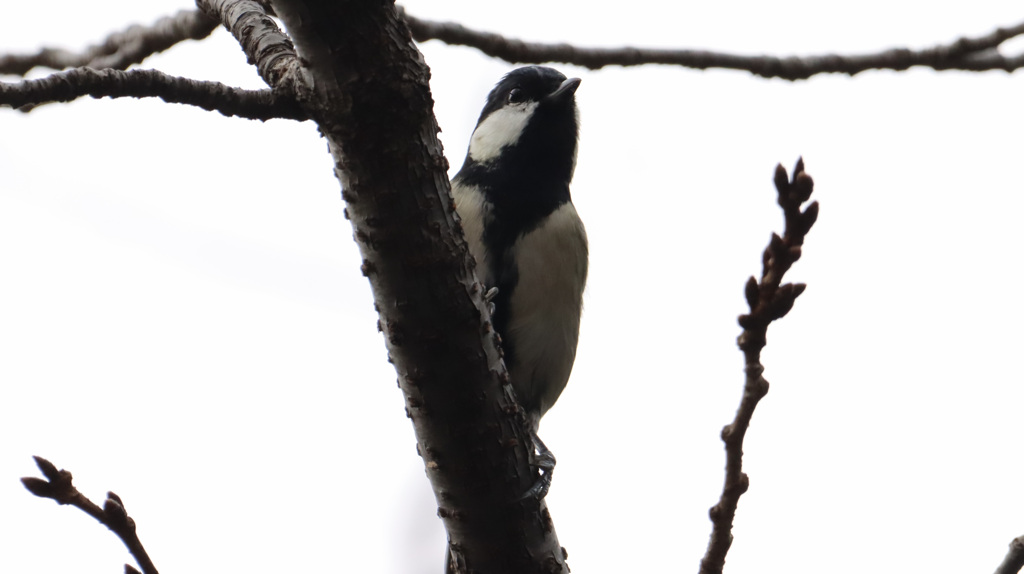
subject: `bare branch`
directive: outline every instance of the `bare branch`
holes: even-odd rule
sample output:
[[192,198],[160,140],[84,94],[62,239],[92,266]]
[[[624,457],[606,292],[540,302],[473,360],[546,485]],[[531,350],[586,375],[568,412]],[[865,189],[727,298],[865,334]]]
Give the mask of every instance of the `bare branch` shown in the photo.
[[775,178],[779,204],[785,214],[785,229],[783,238],[774,233],[763,255],[763,268],[761,280],[750,277],[745,288],[745,296],[751,312],[738,318],[743,331],[738,339],[738,345],[744,354],[746,378],[741,402],[733,422],[723,428],[721,436],[725,445],[727,460],[725,482],[720,500],[709,512],[713,527],[708,547],[700,567],[700,574],[721,574],[726,556],[732,541],[732,525],[739,499],[749,486],[749,478],[742,470],[742,449],[744,437],[757,404],[768,392],[769,385],[762,375],[764,368],[760,362],[760,352],[766,344],[766,334],[770,323],[786,315],[806,286],[802,284],[781,284],[784,274],[800,257],[804,237],[817,219],[818,204],[814,201],[801,212],[801,205],[809,199],[813,189],[813,180],[805,173],[802,158],[796,165],[792,180],[788,180],[786,171],[780,164],[777,168]]
[[53,102],[68,102],[84,96],[100,97],[159,97],[167,102],[191,105],[226,115],[263,121],[274,118],[301,120],[307,119],[305,113],[294,100],[279,95],[272,90],[246,90],[235,88],[216,82],[200,81],[171,76],[155,70],[96,70],[88,68],[79,68],[53,74],[45,78],[14,83],[0,83],[0,104],[17,108]]
[[[35,461],[46,480],[34,477],[22,477],[23,485],[34,495],[55,500],[58,504],[74,506],[92,517],[115,533],[120,538],[139,565],[143,574],[158,574],[157,570],[138,537],[134,520],[127,515],[123,502],[115,493],[109,491],[102,509],[79,492],[72,484],[72,474],[68,471],[60,469],[47,460],[36,456]],[[126,564],[125,573],[138,572],[134,568]]]
[[219,18],[210,18],[202,10],[182,11],[172,17],[163,18],[151,27],[134,26],[79,55],[57,50],[44,50],[33,56],[0,58],[0,70],[23,73],[37,65],[64,67],[86,62],[92,65],[59,73],[41,79],[10,84],[0,83],[0,104],[29,111],[39,104],[71,101],[83,96],[102,97],[158,97],[170,103],[182,103],[220,112],[224,115],[263,120],[275,118],[305,120],[309,116],[291,95],[306,92],[296,89],[296,79],[301,78],[301,65],[289,40],[266,14],[260,3],[247,1],[227,2],[215,0],[207,4],[214,6],[230,5],[215,12],[223,15],[225,24],[239,40],[264,79],[276,89],[256,91],[238,89],[216,82],[205,82],[170,76],[154,70],[119,71],[111,68],[123,67],[185,39],[206,37],[219,24]]
[[[992,70],[1014,71],[1024,66],[1024,54],[1004,56],[996,49],[1007,40],[1024,34],[1024,23],[1006,28],[999,28],[987,35],[975,38],[962,38],[950,43],[920,50],[899,48],[861,55],[828,54],[799,57],[752,56],[689,49],[605,48],[586,48],[563,43],[551,44],[527,42],[492,33],[469,29],[457,23],[423,20],[407,14],[400,8],[416,40],[421,42],[436,39],[449,44],[473,47],[488,55],[514,63],[562,62],[595,69],[611,65],[632,66],[648,64],[676,65],[699,69],[723,68],[747,71],[758,76],[797,80],[825,73],[841,73],[853,75],[872,69],[904,70],[914,66],[923,66],[942,71],[949,70],[981,71]],[[200,12],[183,10],[172,16],[162,18],[150,26],[134,25],[79,53],[57,48],[45,48],[34,54],[0,56],[0,74],[23,75],[38,65],[58,70],[79,67],[124,69],[185,40],[206,38],[217,26],[217,22]],[[257,12],[238,10],[235,15],[249,17],[260,14],[266,17],[266,10],[262,8]],[[266,3],[253,0],[247,3],[262,7]]]
[[438,514],[446,524],[456,572],[568,572],[545,502],[521,498],[538,476],[529,463],[529,438],[501,359],[482,288],[473,272],[473,262],[455,214],[428,83],[429,71],[393,3],[350,0],[275,0],[273,4],[302,58],[300,63],[291,46],[254,0],[197,0],[201,9],[223,21],[273,88],[289,90],[309,110],[329,146],[349,219],[363,258],[362,270],[370,283],[390,359],[396,369],[417,442],[438,501]]
[[995,572],[995,574],[1017,574],[1024,565],[1024,535],[1011,541],[1007,554],[1002,562]]
[[852,75],[875,69],[904,70],[914,66],[923,66],[942,71],[949,70],[983,71],[988,70],[1014,71],[1024,66],[1024,54],[1008,57],[999,53],[997,48],[1007,40],[1024,34],[1024,22],[1008,28],[999,28],[987,35],[975,38],[962,38],[951,43],[920,50],[901,48],[860,55],[829,54],[799,57],[752,56],[690,49],[657,49],[626,47],[614,48],[585,48],[563,43],[553,44],[527,42],[493,33],[471,30],[457,23],[426,21],[404,13],[415,40],[420,42],[436,39],[449,44],[473,47],[487,55],[513,63],[534,63],[559,62],[595,69],[611,65],[634,66],[649,64],[675,65],[703,70],[717,68],[747,71],[758,76],[791,80],[806,79],[817,74],[836,73]]
[[35,67],[45,67],[57,70],[79,67],[125,69],[133,64],[140,63],[150,56],[166,50],[180,42],[191,39],[199,40],[208,36],[216,29],[218,22],[207,17],[198,10],[183,10],[172,16],[163,17],[150,26],[134,25],[123,31],[112,34],[100,43],[89,47],[79,53],[57,48],[44,48],[35,54],[13,55],[0,55],[0,74],[6,74],[22,76]]
[[302,65],[289,38],[268,15],[262,2],[251,0],[197,0],[198,7],[210,17],[221,22],[238,41],[251,63],[256,66],[259,74],[267,84],[276,90],[294,94],[298,97],[307,92],[306,88],[310,82],[305,80]]

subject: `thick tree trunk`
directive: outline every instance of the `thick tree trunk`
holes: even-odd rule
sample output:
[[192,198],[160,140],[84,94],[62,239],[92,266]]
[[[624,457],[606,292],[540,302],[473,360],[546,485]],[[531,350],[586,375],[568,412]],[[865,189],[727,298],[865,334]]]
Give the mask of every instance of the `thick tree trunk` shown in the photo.
[[390,357],[395,366],[418,443],[456,557],[457,571],[495,573],[568,572],[546,508],[541,502],[517,500],[537,478],[527,461],[529,441],[499,353],[490,319],[452,203],[428,82],[429,71],[392,3],[384,1],[284,0],[273,2],[311,76],[310,111],[329,144],[355,236],[364,258],[363,271],[370,281]]

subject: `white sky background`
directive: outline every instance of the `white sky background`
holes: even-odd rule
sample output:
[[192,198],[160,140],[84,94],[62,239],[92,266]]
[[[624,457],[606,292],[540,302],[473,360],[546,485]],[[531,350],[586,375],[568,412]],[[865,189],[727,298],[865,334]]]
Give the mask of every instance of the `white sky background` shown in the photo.
[[[1024,526],[1020,349],[1024,341],[1020,281],[1024,73],[873,72],[790,83],[737,72],[654,67],[592,71],[556,66],[584,79],[578,95],[584,125],[573,196],[591,237],[592,263],[579,355],[569,387],[544,422],[541,433],[560,461],[548,502],[574,572],[695,572],[710,531],[707,510],[719,497],[725,456],[717,433],[733,416],[742,384],[742,356],[734,345],[745,279],[760,270],[760,252],[781,221],[771,182],[774,166],[805,157],[822,213],[790,278],[810,285],[789,316],[771,328],[764,363],[771,390],[756,412],[745,450],[751,489],[741,500],[727,572],[991,572]],[[311,123],[245,121],[155,100],[122,99],[46,106],[29,114],[0,112],[0,572],[117,572],[129,557],[115,537],[82,513],[27,494],[17,478],[37,474],[30,455],[39,454],[74,472],[77,487],[98,502],[109,488],[121,495],[159,569],[166,573],[318,571],[428,574],[441,571],[444,537],[381,337],[325,145]],[[409,12],[523,38],[588,45],[690,47],[753,54],[862,53],[897,46],[923,47],[1024,20],[1019,1],[979,1],[940,11],[931,2],[630,2],[627,10],[603,11],[593,2],[409,2]],[[27,51],[44,44],[79,48],[127,25],[191,7],[188,1],[108,2],[8,3],[0,20],[0,51]],[[433,73],[435,108],[454,175],[489,87],[513,66],[433,41],[421,46]],[[144,63],[165,72],[256,88],[263,84],[223,29],[204,42],[188,42]]]

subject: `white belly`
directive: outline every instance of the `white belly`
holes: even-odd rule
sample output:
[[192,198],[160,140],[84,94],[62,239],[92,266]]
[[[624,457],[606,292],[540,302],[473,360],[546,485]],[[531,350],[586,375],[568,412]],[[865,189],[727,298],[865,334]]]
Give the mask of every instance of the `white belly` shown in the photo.
[[586,281],[588,262],[588,248],[585,230],[572,203],[566,203],[553,212],[539,227],[521,237],[512,248],[513,259],[517,262],[518,278],[510,303],[510,321],[505,334],[514,348],[513,364],[509,365],[511,380],[523,404],[538,407],[537,420],[555,403],[567,383],[575,358],[582,305],[582,295]]
[[[528,410],[535,429],[541,416],[555,403],[567,383],[574,361],[577,347],[583,292],[588,270],[588,248],[585,230],[573,205],[567,202],[558,208],[538,227],[518,239],[506,257],[517,262],[518,279],[511,295],[510,308],[497,311],[511,317],[503,335],[515,354],[507,366],[519,400]],[[476,271],[479,279],[488,287],[496,285],[493,266],[484,247],[482,238],[486,221],[490,218],[489,208],[479,191],[471,186],[455,185],[453,191],[457,209],[469,247],[478,264]]]

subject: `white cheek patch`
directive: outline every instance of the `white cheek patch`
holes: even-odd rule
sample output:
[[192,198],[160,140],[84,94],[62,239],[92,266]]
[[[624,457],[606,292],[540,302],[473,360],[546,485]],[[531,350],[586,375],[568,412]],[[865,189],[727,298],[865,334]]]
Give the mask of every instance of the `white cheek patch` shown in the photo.
[[538,102],[530,102],[523,104],[506,106],[492,113],[479,124],[472,136],[469,148],[469,156],[476,162],[485,163],[497,157],[503,148],[516,143],[537,106]]

